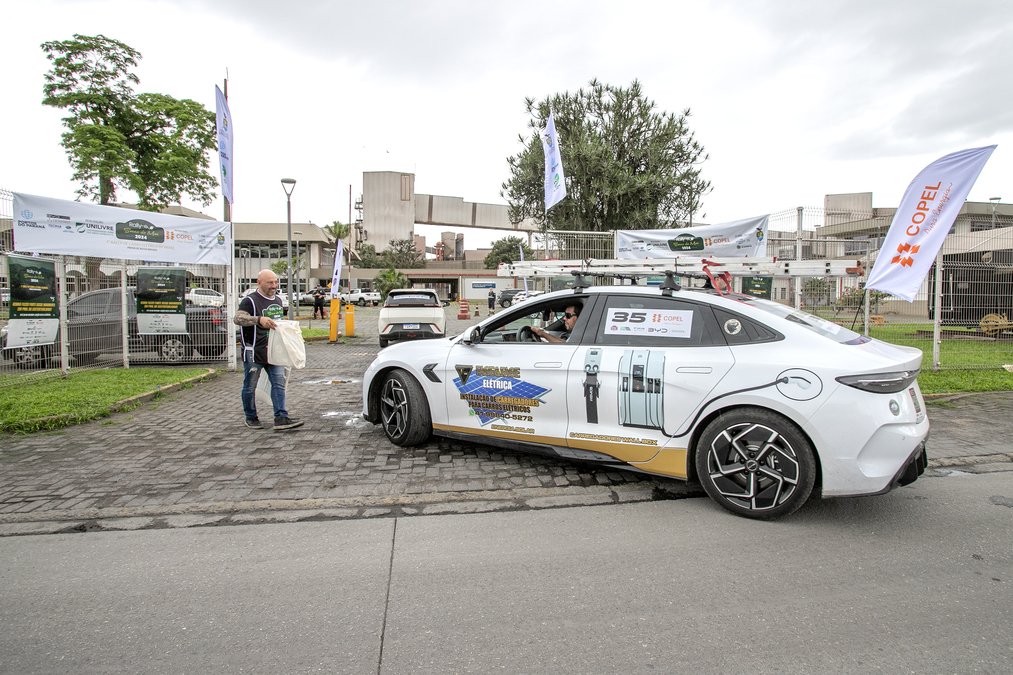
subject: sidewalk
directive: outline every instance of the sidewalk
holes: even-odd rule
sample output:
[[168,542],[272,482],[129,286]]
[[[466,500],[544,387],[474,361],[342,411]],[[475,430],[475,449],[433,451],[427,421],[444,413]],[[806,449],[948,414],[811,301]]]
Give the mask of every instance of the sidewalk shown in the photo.
[[[399,448],[389,443],[381,430],[361,419],[361,375],[379,350],[376,334],[376,309],[356,310],[357,338],[346,338],[344,344],[307,343],[308,368],[294,372],[288,394],[289,413],[307,423],[295,432],[256,431],[245,428],[239,396],[243,374],[223,372],[217,378],[104,420],[28,436],[0,435],[0,534],[117,529],[483,511],[639,501],[700,495],[698,489],[679,481],[501,450],[482,445],[435,438],[421,448]],[[932,426],[927,452],[936,471],[980,471],[1013,470],[1013,391],[956,398],[927,406]],[[448,333],[455,334],[474,321],[457,321],[448,307]]]

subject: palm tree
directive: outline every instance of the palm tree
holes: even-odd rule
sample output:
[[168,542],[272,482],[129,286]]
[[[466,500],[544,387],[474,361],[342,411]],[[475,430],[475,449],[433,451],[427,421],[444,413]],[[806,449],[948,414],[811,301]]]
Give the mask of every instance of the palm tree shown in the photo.
[[410,282],[406,275],[397,271],[392,265],[390,268],[381,272],[373,279],[377,290],[381,293],[381,301],[385,302],[390,291],[394,289],[405,288],[409,286]]

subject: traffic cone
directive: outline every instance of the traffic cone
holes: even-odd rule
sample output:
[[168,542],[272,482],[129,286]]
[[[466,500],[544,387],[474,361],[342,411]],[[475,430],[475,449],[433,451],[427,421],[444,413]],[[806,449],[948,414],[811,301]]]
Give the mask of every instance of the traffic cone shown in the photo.
[[462,298],[459,302],[459,313],[457,318],[460,320],[463,319],[470,319],[469,306],[467,300]]

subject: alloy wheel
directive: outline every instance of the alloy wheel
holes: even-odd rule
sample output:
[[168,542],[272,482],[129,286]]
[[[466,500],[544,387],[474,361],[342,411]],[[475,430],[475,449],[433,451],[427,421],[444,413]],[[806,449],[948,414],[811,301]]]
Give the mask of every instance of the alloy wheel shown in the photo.
[[718,433],[707,450],[707,465],[709,478],[721,496],[739,507],[753,511],[761,511],[774,508],[789,500],[798,487],[800,470],[797,455],[788,439],[775,429],[757,423],[741,423],[729,427]]
[[408,424],[410,413],[407,394],[400,382],[393,378],[389,378],[385,384],[380,399],[380,411],[386,434],[390,438],[400,438],[405,434]]

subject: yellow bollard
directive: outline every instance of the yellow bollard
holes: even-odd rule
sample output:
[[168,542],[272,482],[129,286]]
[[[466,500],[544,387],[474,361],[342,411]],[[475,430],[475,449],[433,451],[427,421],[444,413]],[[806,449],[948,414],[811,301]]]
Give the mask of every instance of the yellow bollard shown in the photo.
[[355,337],[354,326],[354,305],[350,304],[346,304],[345,315],[345,335],[349,337]]
[[330,330],[329,339],[331,342],[335,342],[339,336],[338,326],[340,307],[340,299],[332,297],[330,304]]

